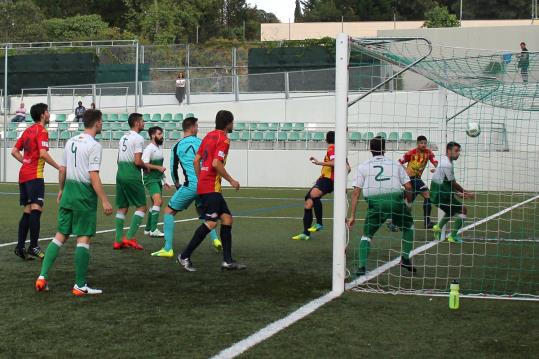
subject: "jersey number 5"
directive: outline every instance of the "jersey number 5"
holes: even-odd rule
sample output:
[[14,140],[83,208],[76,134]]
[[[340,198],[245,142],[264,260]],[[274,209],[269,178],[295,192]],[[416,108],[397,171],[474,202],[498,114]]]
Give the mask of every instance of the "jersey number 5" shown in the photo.
[[127,138],[124,138],[123,141],[122,146],[122,150],[124,153],[127,149],[127,144],[126,146]]
[[375,176],[375,180],[380,182],[382,181],[386,181],[391,179],[388,177],[382,177],[384,170],[383,166],[373,166],[373,168],[378,168],[379,170],[378,174]]
[[77,151],[77,147],[76,147],[74,142],[72,142],[71,151],[74,155],[74,166],[77,167],[77,155],[76,157]]

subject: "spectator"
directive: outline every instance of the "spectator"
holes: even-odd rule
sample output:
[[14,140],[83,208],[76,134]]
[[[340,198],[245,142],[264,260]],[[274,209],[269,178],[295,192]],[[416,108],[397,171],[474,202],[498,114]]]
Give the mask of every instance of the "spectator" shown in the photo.
[[183,72],[180,72],[176,80],[176,97],[180,105],[181,105],[185,96],[186,79],[185,81]]
[[91,108],[92,110],[96,110],[96,106],[95,103],[92,102],[91,104]]
[[521,70],[521,74],[523,82],[524,83],[528,83],[528,79],[529,57],[529,52],[526,46],[525,42],[520,42],[521,53],[519,57],[518,66]]
[[20,107],[16,110],[16,114],[11,120],[11,122],[21,122],[25,121],[26,116],[26,112],[25,105],[22,101],[20,104]]
[[84,113],[86,110],[84,106],[82,106],[82,101],[78,101],[78,106],[75,110],[75,121],[80,122],[82,122]]

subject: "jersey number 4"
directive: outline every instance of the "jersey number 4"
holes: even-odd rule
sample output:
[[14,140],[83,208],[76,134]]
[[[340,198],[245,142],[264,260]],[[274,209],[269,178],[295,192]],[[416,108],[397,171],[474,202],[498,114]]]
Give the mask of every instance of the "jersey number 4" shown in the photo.
[[77,167],[77,147],[76,147],[74,142],[72,142],[71,151],[74,155],[74,167]]

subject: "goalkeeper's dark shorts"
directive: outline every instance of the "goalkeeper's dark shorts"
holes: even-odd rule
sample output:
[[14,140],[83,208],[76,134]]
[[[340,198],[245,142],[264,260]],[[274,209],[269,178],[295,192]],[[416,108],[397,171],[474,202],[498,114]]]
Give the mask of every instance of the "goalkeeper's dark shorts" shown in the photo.
[[463,211],[463,203],[458,200],[454,198],[450,198],[446,199],[441,199],[439,203],[438,204],[434,201],[431,202],[444,212],[447,216],[451,217],[462,213]]

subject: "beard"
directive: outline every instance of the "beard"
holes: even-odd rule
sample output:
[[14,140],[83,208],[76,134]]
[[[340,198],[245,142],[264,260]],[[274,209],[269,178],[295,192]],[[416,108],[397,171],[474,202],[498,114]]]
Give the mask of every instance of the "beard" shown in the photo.
[[158,139],[156,137],[155,141],[157,145],[162,145],[164,142],[164,138]]

